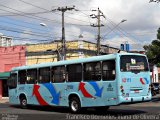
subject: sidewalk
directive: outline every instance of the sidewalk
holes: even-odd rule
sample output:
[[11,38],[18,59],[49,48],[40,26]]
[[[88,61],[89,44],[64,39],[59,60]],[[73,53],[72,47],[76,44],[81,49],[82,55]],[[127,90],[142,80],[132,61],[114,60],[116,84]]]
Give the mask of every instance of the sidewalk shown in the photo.
[[9,98],[7,97],[0,99],[0,104],[3,103],[8,103],[9,102]]

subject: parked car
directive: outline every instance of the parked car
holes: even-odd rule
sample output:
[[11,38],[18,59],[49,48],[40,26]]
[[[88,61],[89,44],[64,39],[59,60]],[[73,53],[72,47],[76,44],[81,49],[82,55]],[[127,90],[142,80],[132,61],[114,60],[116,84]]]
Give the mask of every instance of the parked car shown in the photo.
[[152,96],[155,96],[156,94],[160,94],[160,84],[158,83],[152,83],[151,86],[151,90]]

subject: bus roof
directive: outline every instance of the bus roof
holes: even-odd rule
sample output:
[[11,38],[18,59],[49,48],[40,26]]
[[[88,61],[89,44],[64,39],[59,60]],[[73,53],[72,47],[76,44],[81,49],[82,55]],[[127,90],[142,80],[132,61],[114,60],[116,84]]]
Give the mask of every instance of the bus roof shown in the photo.
[[71,60],[67,60],[63,61],[53,62],[43,63],[37,64],[26,66],[21,66],[12,68],[11,72],[12,71],[22,70],[29,69],[40,68],[44,67],[53,66],[58,66],[71,64],[75,64],[89,62],[103,61],[104,60],[114,59],[117,57],[115,56],[124,55],[135,55],[146,56],[142,54],[132,53],[116,53],[114,54],[110,54],[106,55],[96,56],[86,58],[82,58]]

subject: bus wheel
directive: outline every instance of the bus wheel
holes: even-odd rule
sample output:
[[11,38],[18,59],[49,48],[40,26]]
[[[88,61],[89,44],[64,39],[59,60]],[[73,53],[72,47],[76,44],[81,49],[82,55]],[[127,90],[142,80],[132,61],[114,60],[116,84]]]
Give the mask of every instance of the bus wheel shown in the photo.
[[27,109],[27,101],[26,97],[22,97],[21,99],[20,97],[20,102],[21,108],[25,109],[26,107]]
[[80,100],[76,97],[72,97],[69,102],[69,105],[71,112],[76,113],[78,113],[80,111],[81,107]]

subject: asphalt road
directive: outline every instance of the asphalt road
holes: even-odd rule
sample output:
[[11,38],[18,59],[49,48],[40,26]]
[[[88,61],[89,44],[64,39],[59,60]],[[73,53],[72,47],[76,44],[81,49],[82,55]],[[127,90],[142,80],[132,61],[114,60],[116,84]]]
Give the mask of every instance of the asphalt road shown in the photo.
[[96,111],[95,109],[91,108],[81,112],[82,113],[76,114],[72,114],[70,113],[68,108],[64,108],[46,107],[30,106],[30,107],[26,109],[22,109],[18,106],[11,106],[7,103],[0,104],[0,120],[45,120],[70,120],[76,119],[79,120],[92,119],[97,120],[106,119],[110,120],[114,119],[119,120],[117,119],[124,120],[132,120],[132,119],[136,120],[143,119],[143,120],[150,119],[150,120],[155,119],[160,120],[160,99],[158,96],[156,99],[155,97],[152,101],[143,103],[139,103],[127,105],[113,106],[107,111]]

